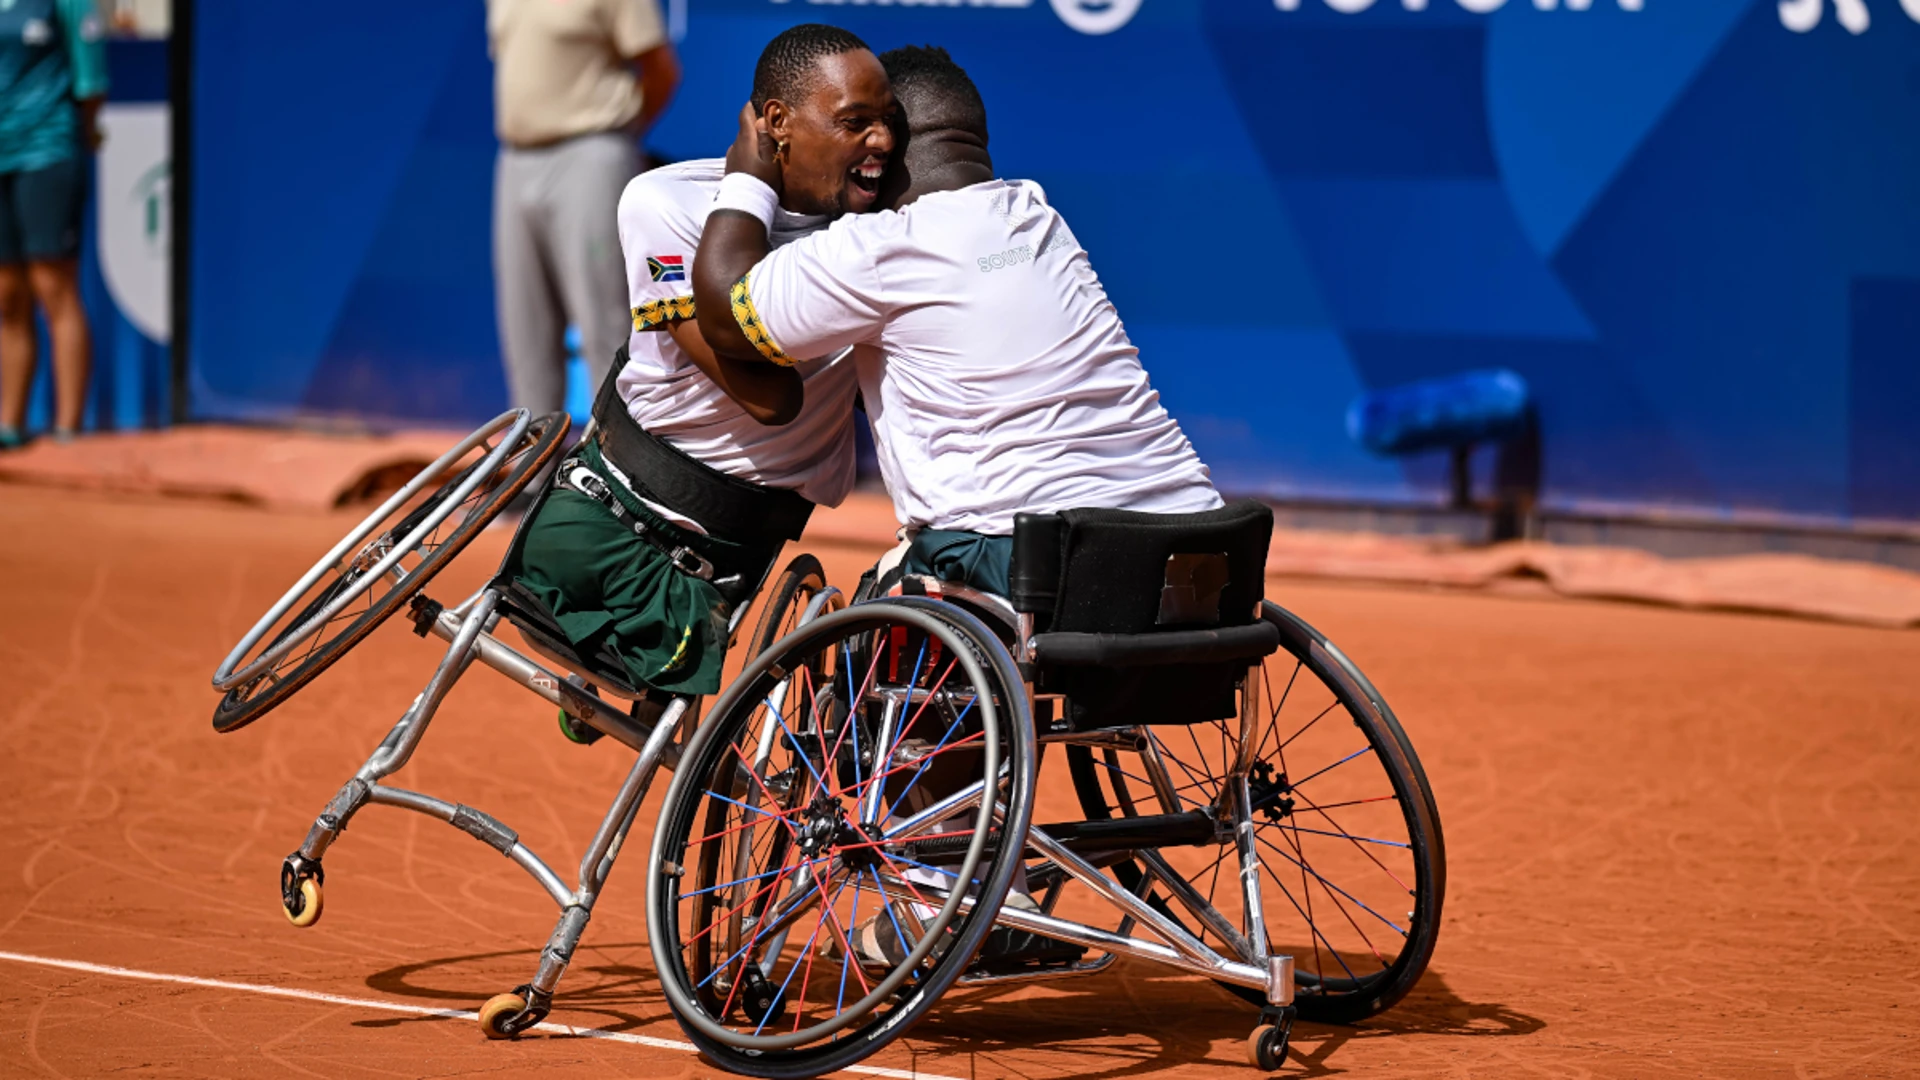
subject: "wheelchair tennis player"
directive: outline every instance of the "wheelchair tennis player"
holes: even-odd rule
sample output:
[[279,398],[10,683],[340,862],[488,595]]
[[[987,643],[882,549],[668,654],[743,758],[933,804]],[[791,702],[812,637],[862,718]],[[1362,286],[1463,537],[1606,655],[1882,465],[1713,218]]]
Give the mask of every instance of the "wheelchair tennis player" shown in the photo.
[[[798,538],[813,507],[840,503],[853,483],[853,366],[840,349],[784,368],[714,356],[691,322],[696,308],[686,270],[723,171],[718,158],[666,166],[634,178],[619,201],[618,217],[632,303],[633,331],[624,360],[595,400],[595,432],[565,461],[508,561],[518,601],[544,606],[583,656],[610,650],[636,682],[659,693],[710,694],[719,690],[729,611],[750,599],[785,541]],[[860,38],[837,28],[808,23],[782,32],[767,45],[757,64],[752,102],[780,139],[773,167],[784,195],[768,212],[776,245],[818,231],[836,216],[873,210],[894,137],[886,122],[895,109],[884,70]],[[563,731],[581,742],[599,735],[562,715]]]

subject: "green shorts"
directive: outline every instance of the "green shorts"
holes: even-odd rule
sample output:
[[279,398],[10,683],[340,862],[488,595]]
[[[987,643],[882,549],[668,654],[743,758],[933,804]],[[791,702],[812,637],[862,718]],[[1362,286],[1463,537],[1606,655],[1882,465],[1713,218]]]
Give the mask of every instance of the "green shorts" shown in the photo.
[[[598,502],[568,489],[549,493],[528,525],[508,568],[520,585],[542,602],[581,655],[592,655],[606,646],[620,658],[633,684],[672,693],[703,695],[719,691],[732,606],[712,583],[678,569],[662,550],[633,533]],[[778,552],[757,554],[741,546],[690,532],[667,521],[622,490],[617,493],[623,507],[669,544],[684,545],[714,563],[722,577],[735,572],[752,587]],[[606,478],[596,449],[583,443],[579,459]]]

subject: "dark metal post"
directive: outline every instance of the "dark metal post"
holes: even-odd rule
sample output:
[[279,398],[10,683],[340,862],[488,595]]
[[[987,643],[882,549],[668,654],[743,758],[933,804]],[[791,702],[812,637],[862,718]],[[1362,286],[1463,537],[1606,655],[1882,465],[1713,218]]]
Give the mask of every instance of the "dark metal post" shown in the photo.
[[173,424],[185,423],[190,417],[188,366],[192,225],[192,161],[194,0],[173,0],[169,46],[170,156],[170,327],[170,417]]
[[1471,492],[1471,457],[1473,446],[1469,443],[1454,445],[1450,452],[1450,508],[1457,510],[1470,509],[1472,505]]

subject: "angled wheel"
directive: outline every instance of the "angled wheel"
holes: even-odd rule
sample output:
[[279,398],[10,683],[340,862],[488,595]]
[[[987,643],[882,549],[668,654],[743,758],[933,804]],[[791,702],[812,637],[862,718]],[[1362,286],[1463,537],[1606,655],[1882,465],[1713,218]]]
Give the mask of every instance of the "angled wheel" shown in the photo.
[[[1386,1009],[1407,993],[1423,973],[1434,949],[1445,888],[1445,856],[1439,818],[1424,772],[1393,713],[1358,668],[1312,627],[1277,605],[1266,603],[1262,617],[1280,629],[1283,647],[1258,670],[1257,751],[1248,784],[1261,864],[1262,912],[1272,952],[1295,956],[1298,1016],[1320,1022],[1350,1023]],[[1147,743],[1137,753],[1069,746],[1068,760],[1083,810],[1089,819],[1154,814],[1223,804],[1222,786],[1241,723],[1234,719],[1188,725],[1141,728]],[[1121,883],[1141,891],[1152,888],[1150,902],[1228,956],[1238,951],[1225,932],[1246,927],[1236,851],[1230,843],[1154,850],[1113,868]],[[1187,898],[1148,878],[1149,874],[1177,877]],[[1259,991],[1227,986],[1258,1005],[1265,999]]]
[[985,937],[1017,869],[1031,812],[1035,762],[1031,720],[1021,684],[1006,651],[976,619],[950,608],[922,601],[884,599],[820,616],[756,656],[721,697],[683,759],[663,803],[649,876],[648,925],[657,970],[678,1022],[700,1049],[728,1070],[763,1077],[808,1077],[848,1067],[881,1048],[925,1014],[959,976]]
[[214,687],[225,692],[212,717],[216,732],[233,731],[259,718],[331,665],[401,607],[463,550],[556,453],[569,422],[564,412],[529,420],[524,410],[512,410],[472,433],[425,469],[365,519],[297,582],[240,641],[214,674]]
[[[763,593],[763,608],[745,655],[750,659],[757,656],[796,628],[816,596],[826,589],[825,573],[819,561],[813,554],[802,553],[793,558]],[[833,603],[833,611],[845,606],[843,602]]]

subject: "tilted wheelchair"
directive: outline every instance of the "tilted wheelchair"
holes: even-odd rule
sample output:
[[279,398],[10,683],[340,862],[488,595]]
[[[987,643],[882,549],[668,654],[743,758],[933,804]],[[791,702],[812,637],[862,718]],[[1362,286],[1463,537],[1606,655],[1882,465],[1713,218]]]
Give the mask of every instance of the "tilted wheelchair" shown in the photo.
[[[1262,1070],[1280,1067],[1293,1019],[1351,1023],[1394,1005],[1421,977],[1436,945],[1446,868],[1438,812],[1419,762],[1391,710],[1358,668],[1310,625],[1263,597],[1272,512],[1254,502],[1189,516],[1088,509],[1017,518],[1009,597],[920,577],[808,620],[754,654],[685,747],[663,803],[648,867],[648,934],[662,988],[683,1030],[712,1060],[735,1072],[770,1078],[814,1076],[858,1063],[912,1026],[952,987],[1094,975],[1126,955],[1209,977],[1262,1009],[1246,1054]],[[1034,824],[1041,753],[1057,745],[1078,811],[1067,820]]]
[[[580,656],[548,610],[508,573],[540,502],[527,511],[498,573],[474,595],[449,608],[427,597],[423,588],[532,482],[547,474],[570,424],[564,413],[535,418],[515,409],[481,427],[411,479],[341,540],[266,613],[218,668],[213,683],[224,694],[213,716],[216,731],[236,731],[278,706],[389,618],[405,610],[417,634],[445,639],[449,648],[422,691],[362,766],[328,803],[281,871],[282,903],[292,925],[311,927],[323,912],[324,856],[357,813],[369,805],[391,806],[440,819],[501,852],[539,883],[562,912],[530,982],[490,999],[480,1010],[480,1024],[488,1037],[510,1038],[543,1020],[657,769],[674,765],[699,716],[699,699],[633,686],[618,657],[606,651]],[[448,692],[476,659],[559,709],[562,730],[579,742],[609,736],[638,754],[581,859],[572,884],[520,841],[514,830],[485,812],[385,782],[408,762]],[[787,565],[769,590],[748,649],[754,655],[807,617],[845,604],[839,593],[826,587],[818,560],[802,554]],[[771,557],[755,578],[735,585],[728,634],[735,636],[772,569]],[[501,618],[510,621],[538,657],[528,656],[493,635]]]

